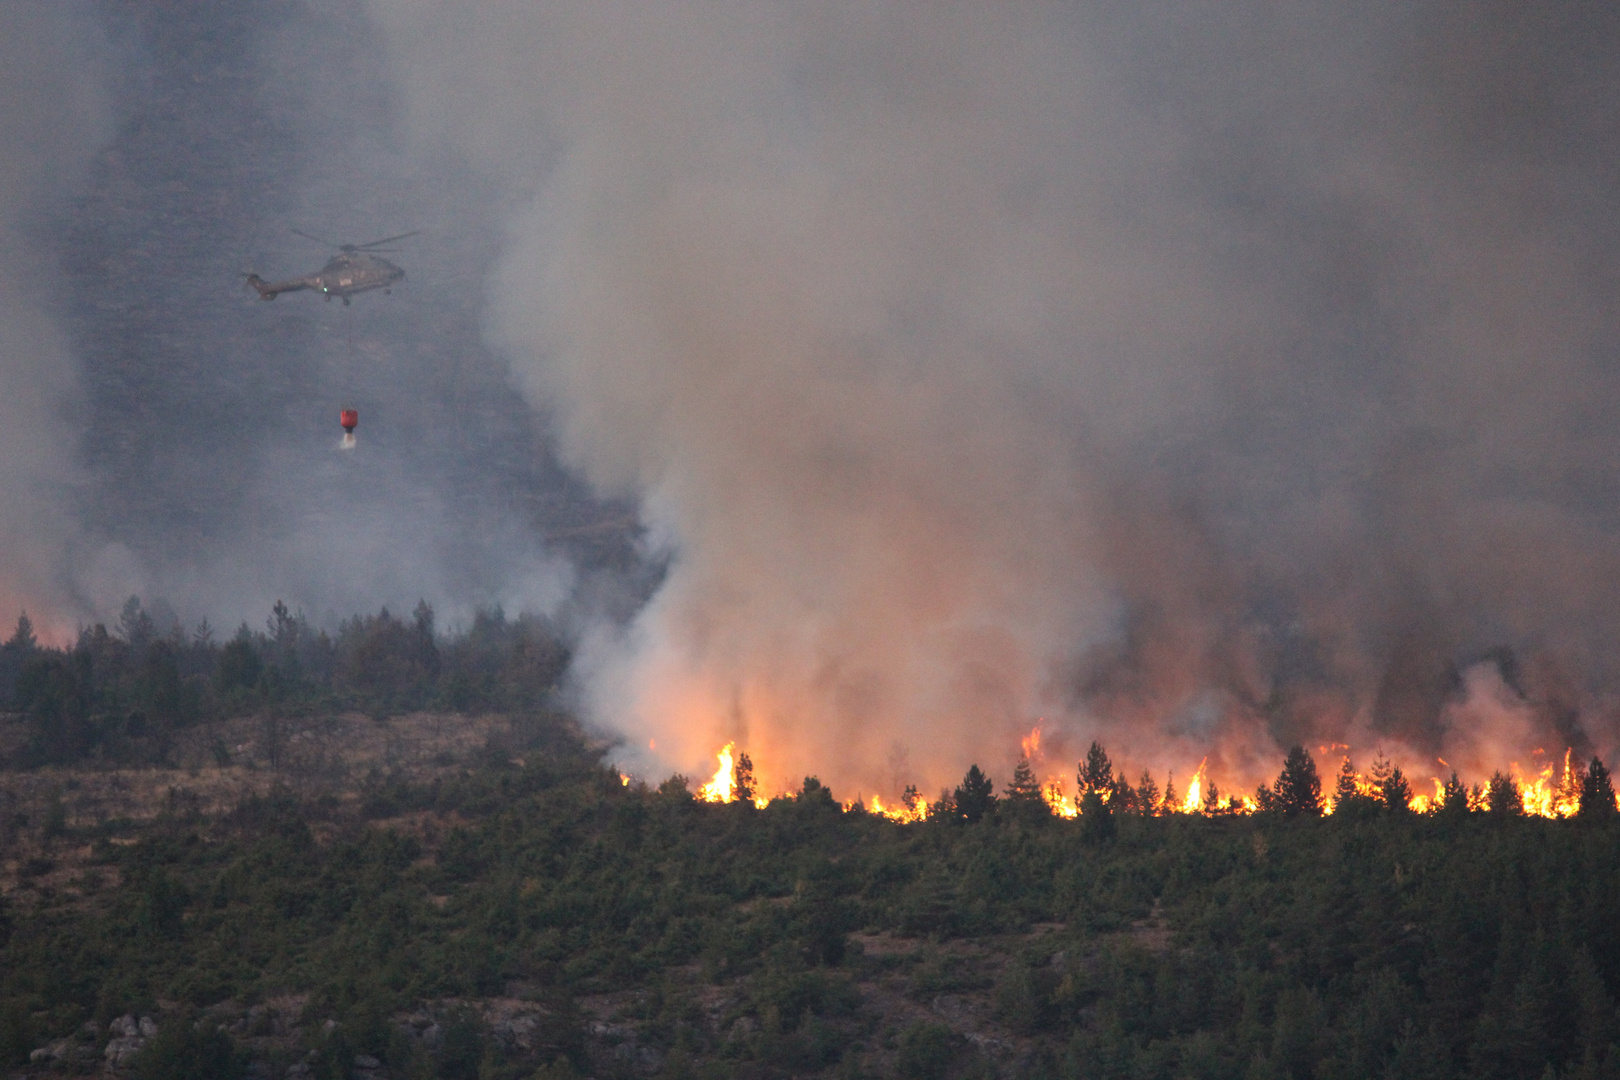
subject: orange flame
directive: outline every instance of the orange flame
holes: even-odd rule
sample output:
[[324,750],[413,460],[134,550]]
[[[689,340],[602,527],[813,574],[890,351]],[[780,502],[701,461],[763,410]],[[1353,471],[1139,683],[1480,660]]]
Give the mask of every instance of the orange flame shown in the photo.
[[[1574,763],[1572,749],[1565,749],[1561,776],[1554,762],[1548,762],[1528,779],[1517,762],[1510,763],[1510,773],[1519,789],[1525,814],[1550,818],[1568,818],[1578,813],[1583,772]],[[861,805],[869,812],[902,824],[926,821],[932,805],[909,787],[904,801],[889,805],[875,795],[864,805],[859,798],[843,806],[850,811]],[[737,758],[735,742],[729,742],[717,752],[717,767],[712,778],[699,789],[698,797],[707,802],[726,803],[736,799],[734,770]],[[1211,788],[1206,756],[1191,777],[1184,794],[1161,803],[1157,813],[1202,813],[1205,792]],[[1040,788],[1042,796],[1053,815],[1072,820],[1080,816],[1078,799],[1065,793],[1063,776],[1049,775]],[[1371,773],[1351,772],[1357,794],[1382,801],[1384,771],[1388,765],[1380,760]],[[1434,794],[1412,794],[1408,804],[1414,813],[1431,814],[1444,805],[1445,783],[1438,777],[1430,776]],[[1259,812],[1258,802],[1250,795],[1222,797],[1219,812],[1245,814]],[[1020,743],[1025,758],[1034,769],[1043,757],[1041,746],[1041,728],[1038,723]],[[757,792],[752,802],[763,809],[771,799]],[[621,782],[628,786],[632,778],[620,773]],[[1343,744],[1330,744],[1329,749],[1349,749]],[[1338,808],[1330,803],[1325,812],[1331,814]]]
[[718,767],[712,779],[700,788],[699,797],[706,802],[726,803],[732,801],[734,790],[733,759],[734,742],[729,742],[717,753]]
[[1049,808],[1054,815],[1066,818],[1075,818],[1079,816],[1079,810],[1073,799],[1064,792],[1061,779],[1054,779],[1047,782],[1042,791],[1043,798]]
[[[1562,778],[1556,783],[1552,782],[1556,766],[1548,762],[1532,780],[1523,779],[1517,763],[1512,763],[1511,770],[1515,782],[1519,785],[1523,809],[1526,814],[1551,818],[1566,818],[1574,816],[1579,811],[1580,791],[1579,773],[1573,768],[1572,748],[1567,748],[1564,757]],[[1544,753],[1537,749],[1536,754]]]
[[[1079,813],[1075,800],[1064,793],[1064,779],[1058,775],[1048,775],[1042,786],[1042,797],[1053,814],[1067,818],[1076,818]],[[1029,734],[1021,740],[1021,748],[1024,759],[1028,761],[1033,769],[1045,759],[1041,746],[1041,729],[1039,720]]]
[[[917,795],[909,806],[903,803],[897,806],[885,806],[879,797],[874,795],[867,807],[868,812],[880,815],[900,823],[915,823],[926,819],[931,804],[925,799]],[[847,804],[846,809],[852,809],[855,804]]]
[[1200,811],[1202,806],[1202,788],[1207,766],[1207,756],[1201,763],[1189,784],[1182,808],[1185,812],[1191,813]]
[[1038,722],[1028,736],[1021,740],[1022,755],[1032,763],[1042,756],[1040,747],[1041,729]]

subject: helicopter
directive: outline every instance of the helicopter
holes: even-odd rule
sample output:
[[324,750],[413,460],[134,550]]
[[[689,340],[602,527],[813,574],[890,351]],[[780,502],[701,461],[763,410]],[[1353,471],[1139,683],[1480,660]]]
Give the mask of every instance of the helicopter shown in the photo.
[[392,250],[383,246],[417,235],[417,230],[362,244],[336,244],[293,228],[293,234],[339,249],[318,273],[273,283],[267,282],[255,273],[246,274],[247,284],[251,285],[263,300],[271,301],[280,293],[303,290],[318,290],[328,301],[336,295],[348,307],[352,295],[379,288],[390,293],[392,284],[405,278],[405,271],[377,254]]

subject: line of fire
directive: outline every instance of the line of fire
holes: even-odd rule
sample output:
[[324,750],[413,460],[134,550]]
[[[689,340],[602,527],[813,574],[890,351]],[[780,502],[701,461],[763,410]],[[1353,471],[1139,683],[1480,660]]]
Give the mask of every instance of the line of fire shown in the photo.
[[[1275,782],[1261,783],[1253,793],[1226,793],[1208,774],[1208,758],[1200,762],[1180,792],[1172,770],[1161,789],[1150,771],[1143,771],[1135,784],[1112,764],[1104,748],[1093,741],[1085,759],[1076,765],[1072,795],[1066,775],[1046,770],[1039,726],[1021,741],[1021,756],[999,801],[1038,806],[1053,816],[1072,819],[1096,812],[1160,816],[1179,814],[1230,816],[1271,812],[1333,815],[1383,809],[1420,815],[1460,812],[1565,819],[1588,813],[1620,813],[1620,803],[1608,769],[1596,755],[1583,765],[1567,747],[1559,761],[1547,761],[1528,771],[1517,762],[1470,786],[1442,759],[1435,759],[1443,772],[1415,780],[1377,751],[1370,769],[1361,771],[1341,743],[1317,747],[1322,758],[1340,762],[1331,786],[1325,785],[1314,758],[1301,746],[1290,751]],[[863,794],[842,804],[845,810],[876,814],[904,824],[946,817],[974,817],[979,806],[997,802],[993,782],[974,764],[955,791],[947,789],[931,800],[910,784],[897,802]],[[697,789],[696,798],[709,803],[747,802],[762,810],[775,798],[792,798],[800,792],[785,789],[766,795],[749,754],[733,741],[718,750],[715,773]]]

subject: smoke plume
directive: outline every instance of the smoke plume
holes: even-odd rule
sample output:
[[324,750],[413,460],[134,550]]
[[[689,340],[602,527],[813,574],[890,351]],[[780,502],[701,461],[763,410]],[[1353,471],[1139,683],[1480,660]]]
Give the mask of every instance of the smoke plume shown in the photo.
[[50,258],[41,258],[37,237],[62,201],[80,182],[85,162],[107,135],[108,112],[100,79],[105,70],[105,44],[80,4],[24,1],[8,9],[0,39],[0,463],[0,611],[30,608],[47,636],[68,629],[55,618],[66,591],[56,557],[74,533],[65,505],[76,478],[73,457],[82,420],[74,413],[78,374],[54,299],[60,274]]
[[720,0],[559,4],[375,2],[420,146],[452,146],[516,200],[491,288],[491,329],[533,402],[554,416],[564,457],[601,491],[634,498],[670,560],[666,582],[627,631],[600,634],[580,670],[594,710],[647,768],[699,769],[718,744],[735,737],[778,785],[815,770],[848,795],[952,778],[972,759],[1003,769],[1038,720],[1057,761],[1098,737],[1120,758],[1159,769],[1210,754],[1212,776],[1257,780],[1291,741],[1382,749],[1416,770],[1497,768],[1546,744],[1614,752],[1620,464],[1616,113],[1606,105],[1620,64],[1618,13],[1605,6],[1411,5],[778,3]]
[[[577,581],[592,582],[625,544],[624,534],[589,530],[604,513],[549,457],[544,418],[527,407],[479,336],[480,285],[495,254],[501,204],[492,186],[446,156],[410,155],[397,133],[395,97],[374,27],[358,0],[274,0],[260,5],[15,3],[0,20],[0,451],[0,618],[23,608],[59,642],[90,621],[110,621],[133,593],[151,610],[227,634],[243,619],[258,625],[278,599],[323,625],[386,604],[401,612],[425,597],[451,627],[481,605],[551,611]],[[250,269],[281,279],[319,270],[337,246],[413,230],[420,232],[392,254],[409,276],[391,295],[364,294],[349,308],[303,292],[266,305],[242,284]],[[359,451],[337,454],[339,409],[360,409]],[[332,247],[294,235],[294,228],[331,238]]]

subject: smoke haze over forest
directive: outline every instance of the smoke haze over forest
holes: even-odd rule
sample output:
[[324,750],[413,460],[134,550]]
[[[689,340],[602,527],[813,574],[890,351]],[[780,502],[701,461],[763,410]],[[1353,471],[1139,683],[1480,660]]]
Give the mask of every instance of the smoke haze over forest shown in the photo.
[[[1073,4],[774,3],[738,0],[599,3],[279,0],[256,5],[20,3],[0,41],[0,448],[0,597],[64,638],[135,593],[226,629],[284,599],[319,621],[425,597],[447,622],[491,604],[577,612],[576,694],[591,720],[624,736],[627,768],[693,771],[728,738],[749,747],[768,783],[817,772],[841,791],[954,781],[968,759],[1001,769],[1037,720],[1057,772],[1098,736],[1125,762],[1258,780],[1292,741],[1382,748],[1426,777],[1439,757],[1476,774],[1568,746],[1612,756],[1620,744],[1619,120],[1620,14],[1607,5]],[[351,242],[421,228],[398,257],[410,280],[345,308],[295,294],[265,305],[240,288],[244,270],[278,278],[315,269],[327,255],[288,226]],[[360,453],[335,453],[337,408],[360,408]],[[646,532],[593,531],[636,512]]]

